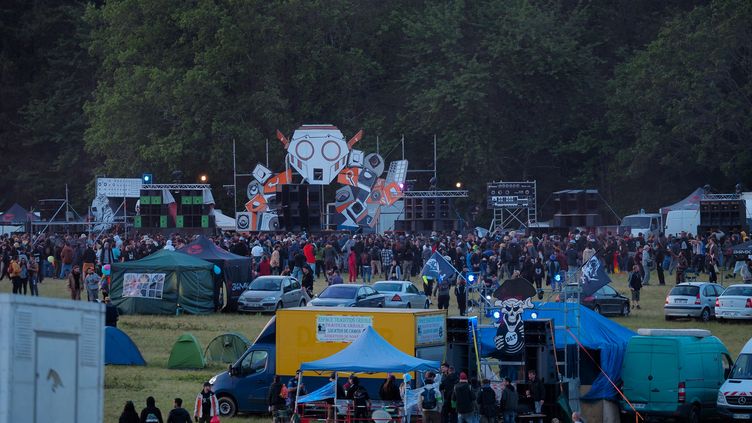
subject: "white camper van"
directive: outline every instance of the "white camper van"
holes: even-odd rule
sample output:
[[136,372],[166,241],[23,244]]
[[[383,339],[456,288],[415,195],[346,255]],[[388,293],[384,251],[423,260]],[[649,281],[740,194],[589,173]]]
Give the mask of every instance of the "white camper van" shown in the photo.
[[752,337],[743,348],[741,352],[729,374],[727,379],[721,387],[717,396],[717,408],[720,415],[727,419],[742,421],[748,421],[752,420]]
[[699,210],[672,210],[667,213],[665,228],[665,235],[678,235],[684,232],[695,235],[698,233],[698,227],[700,224],[700,211]]

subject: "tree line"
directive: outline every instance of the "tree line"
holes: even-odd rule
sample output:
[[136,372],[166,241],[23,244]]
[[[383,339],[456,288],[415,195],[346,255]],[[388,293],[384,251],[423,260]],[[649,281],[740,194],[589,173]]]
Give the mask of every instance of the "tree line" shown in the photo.
[[[363,128],[367,131],[360,148],[375,151],[377,135],[387,162],[401,157],[399,139],[404,136],[411,168],[432,168],[432,137],[438,137],[439,184],[448,187],[460,180],[473,193],[472,203],[483,204],[487,180],[538,180],[539,203],[554,189],[595,188],[622,214],[669,204],[705,183],[729,192],[738,181],[752,188],[752,2],[745,0],[617,0],[606,2],[591,0],[366,1],[164,0],[71,1],[67,2],[8,0],[0,8],[0,168],[0,208],[15,202],[32,207],[39,198],[58,197],[68,182],[76,205],[85,210],[92,193],[94,176],[132,177],[151,171],[157,181],[168,181],[173,170],[181,170],[188,178],[207,172],[215,186],[232,183],[232,141],[236,140],[239,169],[247,171],[265,159],[265,143],[277,128],[288,134],[301,123],[334,123],[348,136]],[[284,150],[272,143],[269,160],[273,168],[281,167]],[[232,202],[215,189],[215,196],[229,210]]]

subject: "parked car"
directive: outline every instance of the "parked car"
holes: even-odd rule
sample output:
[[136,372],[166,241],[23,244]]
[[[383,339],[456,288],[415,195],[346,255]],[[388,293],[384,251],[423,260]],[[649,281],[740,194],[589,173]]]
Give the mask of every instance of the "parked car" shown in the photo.
[[[598,290],[593,294],[588,296],[581,296],[580,301],[581,304],[602,315],[613,315],[628,316],[630,312],[630,300],[626,297],[622,295],[609,285],[605,285]],[[577,292],[569,288],[572,286],[568,284],[568,288],[563,295],[567,302],[573,303],[577,303]],[[562,301],[560,295],[556,301]]]
[[385,296],[379,293],[370,286],[361,284],[339,284],[333,285],[326,288],[315,298],[310,301],[309,306],[332,307],[376,307],[383,308],[385,305]]
[[272,312],[278,309],[291,307],[306,306],[311,299],[310,298],[297,279],[287,276],[262,276],[255,279],[241,295],[238,301],[238,310],[241,312]]
[[720,415],[726,419],[744,421],[748,421],[752,420],[752,337],[742,349],[735,363],[729,373],[727,379],[721,387],[717,396],[717,407]]
[[716,306],[716,314],[719,321],[722,322],[728,319],[752,320],[752,285],[746,284],[737,284],[728,286],[717,299]]
[[681,283],[672,288],[666,298],[664,306],[664,315],[666,320],[671,320],[677,318],[695,318],[701,321],[706,322],[715,316],[716,310],[715,311],[716,300],[723,291],[723,287],[717,284],[708,282],[689,282],[685,283]]
[[724,381],[733,362],[727,349],[721,341],[707,330],[699,329],[638,329],[638,335],[629,339],[622,366],[622,392],[629,401],[620,400],[621,412],[630,416],[629,420],[634,420],[634,410],[640,413],[646,421],[652,418],[672,418],[676,421],[695,423],[717,415],[716,404],[718,389]]
[[417,289],[414,284],[408,281],[378,281],[373,284],[373,288],[378,292],[385,295],[385,306],[388,308],[430,308],[430,301],[425,294]]

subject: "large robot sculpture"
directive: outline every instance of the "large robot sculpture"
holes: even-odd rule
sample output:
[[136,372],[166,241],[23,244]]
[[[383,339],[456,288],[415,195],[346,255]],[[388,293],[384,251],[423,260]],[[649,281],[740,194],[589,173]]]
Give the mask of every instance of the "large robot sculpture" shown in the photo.
[[277,130],[277,137],[286,150],[286,171],[275,174],[263,165],[257,164],[252,174],[254,179],[247,187],[248,201],[245,206],[251,216],[247,226],[249,231],[273,231],[279,229],[279,210],[282,205],[278,203],[276,194],[282,191],[282,185],[293,183],[292,168],[302,177],[304,183],[312,185],[328,185],[335,180],[343,186],[336,191],[335,202],[336,215],[329,218],[337,224],[337,229],[350,230],[374,228],[378,221],[382,207],[390,206],[402,197],[402,189],[406,176],[408,164],[406,160],[391,162],[385,178],[381,177],[385,169],[384,159],[376,153],[367,154],[352,147],[364,136],[362,129],[348,141],[337,127],[327,124],[303,125],[294,132],[290,140]]

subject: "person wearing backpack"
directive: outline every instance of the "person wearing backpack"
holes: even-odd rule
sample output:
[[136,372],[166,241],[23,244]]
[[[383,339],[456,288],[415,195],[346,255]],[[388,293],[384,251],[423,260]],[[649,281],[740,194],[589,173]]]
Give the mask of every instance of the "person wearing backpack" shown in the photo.
[[458,417],[458,423],[476,423],[475,406],[474,404],[476,399],[468,380],[466,373],[461,372],[459,378],[459,382],[454,386],[452,400],[455,404]]
[[435,382],[435,374],[432,372],[426,372],[425,384],[419,398],[419,406],[422,412],[422,419],[423,423],[441,423],[440,404],[442,397],[439,388]]
[[497,409],[496,395],[494,391],[491,387],[489,379],[483,379],[481,388],[477,400],[480,418],[480,423],[495,423],[497,414],[498,414]]
[[437,297],[437,303],[438,309],[443,309],[448,310],[449,306],[450,294],[450,283],[448,278],[444,278],[436,285],[434,289],[434,293]]
[[156,407],[154,397],[150,396],[146,400],[146,407],[141,411],[140,418],[140,423],[164,423],[160,409]]

